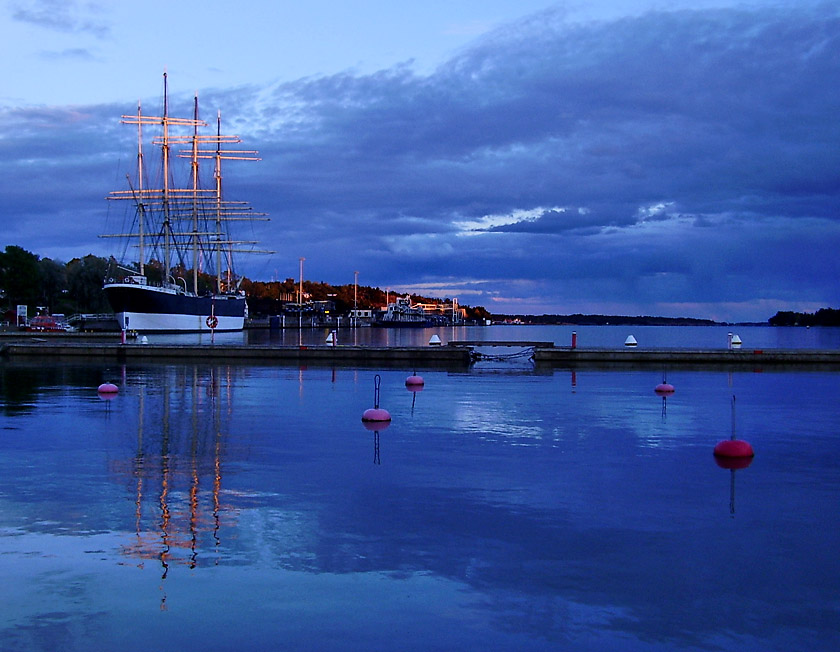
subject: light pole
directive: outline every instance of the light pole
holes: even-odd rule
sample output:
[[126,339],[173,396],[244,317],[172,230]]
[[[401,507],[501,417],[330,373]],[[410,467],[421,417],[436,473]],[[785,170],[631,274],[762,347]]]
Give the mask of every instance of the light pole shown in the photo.
[[354,311],[353,315],[354,315],[352,323],[353,327],[357,326],[358,315],[357,302],[357,296],[358,276],[359,272],[354,270]]
[[301,256],[299,260],[300,264],[300,270],[299,293],[299,343],[302,342],[302,322],[303,302],[302,298],[303,296],[303,292],[302,288],[303,284],[303,265],[305,258]]

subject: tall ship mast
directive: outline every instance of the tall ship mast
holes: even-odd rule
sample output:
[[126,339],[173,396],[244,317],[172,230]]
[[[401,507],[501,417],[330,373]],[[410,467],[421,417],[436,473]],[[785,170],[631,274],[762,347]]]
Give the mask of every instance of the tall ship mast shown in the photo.
[[[100,236],[121,239],[126,245],[121,262],[112,257],[104,284],[104,290],[122,329],[140,332],[242,331],[247,314],[246,296],[239,288],[241,281],[234,268],[234,255],[240,253],[272,253],[255,249],[256,241],[232,238],[230,226],[237,221],[267,220],[263,213],[254,212],[247,202],[226,200],[222,188],[222,162],[229,160],[258,161],[257,151],[230,149],[242,140],[237,136],[221,134],[221,112],[217,113],[215,128],[208,131],[208,124],[199,118],[198,97],[194,99],[193,116],[188,118],[175,117],[169,114],[167,73],[164,73],[163,108],[160,116],[145,115],[139,103],[136,114],[121,115],[121,123],[137,126],[136,177],[128,177],[128,189],[111,192],[108,200],[129,202],[129,225],[125,232]],[[148,174],[145,150],[149,143],[159,155],[159,173],[153,177]],[[201,163],[212,162],[214,183],[203,185],[200,174]],[[189,161],[182,179],[177,178],[176,161]],[[148,142],[144,127],[146,132],[154,132]]]

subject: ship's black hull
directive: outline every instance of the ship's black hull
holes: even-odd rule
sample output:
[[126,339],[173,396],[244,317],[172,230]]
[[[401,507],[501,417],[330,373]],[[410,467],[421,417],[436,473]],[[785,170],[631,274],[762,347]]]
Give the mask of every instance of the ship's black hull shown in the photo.
[[193,296],[154,287],[124,283],[115,283],[104,286],[105,293],[114,311],[121,328],[141,332],[170,332],[235,331],[242,330],[247,309],[245,298],[241,295],[225,295]]

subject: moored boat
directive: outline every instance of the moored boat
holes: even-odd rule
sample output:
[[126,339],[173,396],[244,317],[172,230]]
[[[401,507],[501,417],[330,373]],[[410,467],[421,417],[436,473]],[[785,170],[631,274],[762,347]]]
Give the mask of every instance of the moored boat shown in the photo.
[[72,329],[64,319],[57,315],[39,315],[32,318],[26,327],[26,330],[32,332],[70,332]]
[[[137,125],[137,162],[135,179],[129,179],[129,190],[111,192],[108,199],[130,202],[130,223],[124,232],[102,236],[120,238],[137,249],[137,262],[111,260],[103,287],[121,329],[142,332],[242,331],[247,315],[246,296],[239,288],[241,280],[233,268],[234,253],[255,253],[254,242],[234,239],[228,228],[233,221],[265,219],[261,213],[255,213],[246,202],[228,200],[223,196],[221,167],[224,160],[259,160],[255,151],[233,150],[228,146],[241,142],[240,137],[221,134],[221,113],[217,117],[215,134],[199,131],[208,126],[199,116],[197,96],[191,118],[179,118],[169,115],[167,77],[164,72],[163,115],[151,116],[143,113],[139,103],[136,114],[122,116],[122,124]],[[143,126],[158,128],[150,143],[160,151],[160,179],[149,181],[145,170]],[[209,188],[200,185],[199,163],[206,159],[213,162],[213,186]],[[176,158],[189,160],[185,179],[178,185],[175,180],[176,171],[171,151],[180,146]]]
[[432,326],[433,322],[431,318],[427,316],[424,310],[418,306],[412,306],[409,295],[404,297],[397,297],[394,303],[389,303],[384,314],[372,323],[373,326],[382,327],[409,327],[420,328]]

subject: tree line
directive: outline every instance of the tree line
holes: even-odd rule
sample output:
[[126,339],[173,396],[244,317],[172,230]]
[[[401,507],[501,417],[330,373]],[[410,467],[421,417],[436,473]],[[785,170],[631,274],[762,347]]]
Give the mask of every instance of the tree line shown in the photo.
[[818,309],[815,313],[808,313],[788,311],[780,311],[768,320],[770,325],[775,326],[840,326],[840,310],[828,308]]
[[[38,256],[16,245],[8,245],[0,254],[0,304],[4,311],[14,311],[17,304],[44,308],[49,314],[104,313],[112,312],[102,288],[104,279],[114,274],[113,260],[92,255],[74,259],[66,263]],[[386,302],[386,292],[377,287],[346,285],[333,285],[323,282],[303,281],[303,291],[309,301],[333,301],[338,312],[345,313],[356,307],[366,309],[384,306]],[[266,282],[242,278],[240,288],[245,291],[252,316],[278,314],[284,302],[297,302],[300,285],[294,279]],[[158,282],[162,278],[161,265],[153,261],[146,265],[146,274],[151,282]],[[485,319],[491,317],[483,307],[460,306],[467,311],[467,319]],[[199,292],[210,291],[214,284],[212,277],[202,273],[199,277]],[[441,299],[411,295],[412,301],[432,303]],[[175,275],[188,278],[191,270],[175,269]],[[450,303],[448,298],[442,302]],[[396,294],[391,292],[390,299]]]
[[111,311],[101,286],[109,263],[107,259],[90,255],[64,263],[48,258],[42,258],[18,246],[8,245],[0,255],[0,299],[5,311],[14,310],[17,305],[37,306],[44,307],[50,314],[96,313]]

